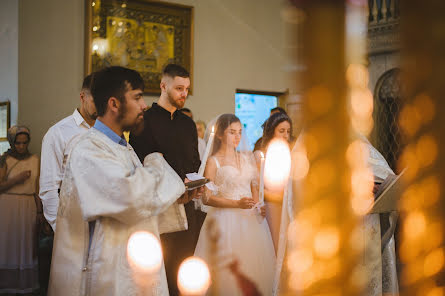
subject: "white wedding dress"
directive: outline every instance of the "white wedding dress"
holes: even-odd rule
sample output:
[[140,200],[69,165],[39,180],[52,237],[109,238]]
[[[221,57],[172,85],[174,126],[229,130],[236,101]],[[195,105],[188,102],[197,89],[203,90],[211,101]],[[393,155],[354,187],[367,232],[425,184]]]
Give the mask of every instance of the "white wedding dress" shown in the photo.
[[[237,296],[242,294],[237,285],[235,277],[226,266],[231,260],[237,259],[242,273],[255,283],[262,295],[271,295],[272,291],[275,263],[276,261],[273,243],[267,222],[265,218],[257,219],[255,210],[248,209],[220,208],[209,207],[208,214],[201,230],[195,253],[195,255],[205,260],[214,273],[211,287],[208,294]],[[253,157],[241,153],[240,162],[241,169],[225,165],[221,167],[216,158],[217,171],[214,182],[218,187],[218,196],[230,199],[238,200],[244,197],[252,197],[251,184],[257,185],[258,173]],[[211,239],[216,231],[218,235],[217,239]]]

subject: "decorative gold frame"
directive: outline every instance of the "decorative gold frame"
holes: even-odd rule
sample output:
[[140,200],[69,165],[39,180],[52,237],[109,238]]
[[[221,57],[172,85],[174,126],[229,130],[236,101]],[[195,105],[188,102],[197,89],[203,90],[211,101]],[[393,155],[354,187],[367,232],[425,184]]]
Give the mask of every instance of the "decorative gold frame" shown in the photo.
[[169,63],[175,63],[181,65],[189,70],[192,81],[193,11],[193,7],[156,1],[142,0],[85,0],[85,73],[88,74],[109,65],[120,65],[137,70],[142,75],[145,85],[145,95],[160,95],[160,83],[162,68]]
[[[0,102],[0,116],[1,120],[0,124],[1,128],[0,133],[0,141],[7,141],[7,132],[10,127],[11,122],[10,121],[10,103],[11,102],[8,101],[4,102]],[[4,112],[6,112],[6,116],[2,116]]]

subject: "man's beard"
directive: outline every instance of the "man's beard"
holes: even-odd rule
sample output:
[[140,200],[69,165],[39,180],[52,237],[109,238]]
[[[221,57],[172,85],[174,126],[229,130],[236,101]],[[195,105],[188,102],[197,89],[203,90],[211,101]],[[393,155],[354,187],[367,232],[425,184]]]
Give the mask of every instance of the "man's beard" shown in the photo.
[[167,92],[168,98],[169,101],[172,106],[173,106],[177,109],[181,109],[183,108],[185,104],[185,99],[183,102],[177,101],[170,95],[170,92]]
[[[140,120],[138,116],[143,115],[142,111],[133,122],[129,124],[124,124],[122,125],[122,129],[123,131],[127,131],[139,133],[143,130],[144,124],[144,119]],[[120,123],[122,123],[123,119],[127,113],[127,110],[126,103],[122,103],[120,108],[117,120]]]

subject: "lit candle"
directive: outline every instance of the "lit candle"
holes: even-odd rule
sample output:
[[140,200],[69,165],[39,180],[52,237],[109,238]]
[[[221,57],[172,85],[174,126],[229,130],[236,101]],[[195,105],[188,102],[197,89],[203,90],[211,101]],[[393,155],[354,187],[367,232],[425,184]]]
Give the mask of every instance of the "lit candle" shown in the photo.
[[206,263],[201,259],[197,257],[189,257],[181,263],[178,273],[178,287],[180,291],[182,296],[194,296],[205,295],[210,285],[210,273]]
[[273,140],[269,145],[266,155],[264,167],[264,179],[265,185],[269,190],[276,191],[281,191],[289,175],[291,166],[291,160],[289,146],[285,141],[281,140]]
[[151,233],[144,231],[139,231],[132,234],[129,239],[127,246],[127,257],[130,264],[135,270],[147,273],[156,272],[160,269],[162,262],[162,251],[160,243],[158,238]]
[[259,196],[259,200],[260,204],[264,202],[264,165],[265,161],[263,152],[260,152],[261,156],[260,171],[260,179]]
[[213,141],[215,135],[214,132],[214,125],[212,128],[212,131],[208,140],[205,152],[200,166],[198,171],[198,175],[203,176],[206,164],[210,151]]

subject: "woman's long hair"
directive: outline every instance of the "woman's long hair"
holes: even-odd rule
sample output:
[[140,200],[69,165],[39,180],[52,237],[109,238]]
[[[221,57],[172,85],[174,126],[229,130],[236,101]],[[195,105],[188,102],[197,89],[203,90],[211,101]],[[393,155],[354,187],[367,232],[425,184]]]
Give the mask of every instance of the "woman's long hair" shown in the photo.
[[218,117],[216,124],[215,136],[213,142],[213,146],[212,150],[211,155],[214,155],[221,147],[221,139],[224,135],[225,130],[233,123],[237,122],[241,122],[239,118],[233,114],[223,114]]
[[273,139],[275,130],[278,125],[283,122],[286,121],[289,123],[291,128],[290,133],[289,142],[291,142],[293,136],[292,121],[288,115],[284,113],[279,112],[279,113],[272,114],[267,120],[264,125],[263,134],[261,145],[261,150],[266,149],[272,139]]

